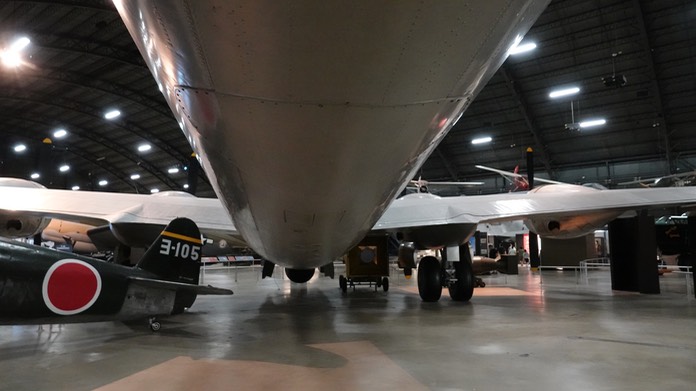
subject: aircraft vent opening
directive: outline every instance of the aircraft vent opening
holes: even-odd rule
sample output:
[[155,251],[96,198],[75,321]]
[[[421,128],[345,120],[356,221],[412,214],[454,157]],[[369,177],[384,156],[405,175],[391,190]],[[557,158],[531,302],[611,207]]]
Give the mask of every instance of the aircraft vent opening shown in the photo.
[[553,220],[551,222],[550,220],[547,226],[547,227],[550,232],[554,232],[555,231],[560,230],[561,226],[560,222]]
[[21,231],[22,227],[23,226],[21,221],[19,220],[13,219],[9,219],[6,224],[6,228],[8,231],[11,230]]

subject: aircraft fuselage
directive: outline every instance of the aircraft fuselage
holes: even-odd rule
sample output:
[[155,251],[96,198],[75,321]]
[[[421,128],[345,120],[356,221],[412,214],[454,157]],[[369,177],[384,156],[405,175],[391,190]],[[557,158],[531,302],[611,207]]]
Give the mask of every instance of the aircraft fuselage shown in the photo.
[[422,164],[505,59],[509,47],[527,31],[549,1],[545,0],[454,2],[359,2],[189,1],[115,0],[116,6],[215,189],[245,240],[254,250],[278,264],[297,269],[314,268],[334,260],[362,238]]

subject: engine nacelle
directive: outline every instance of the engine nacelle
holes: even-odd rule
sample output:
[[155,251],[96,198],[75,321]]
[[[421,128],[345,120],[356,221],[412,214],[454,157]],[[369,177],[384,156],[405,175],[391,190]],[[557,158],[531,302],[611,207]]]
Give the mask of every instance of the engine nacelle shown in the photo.
[[593,232],[619,216],[622,212],[596,212],[596,213],[568,216],[558,216],[525,220],[525,224],[531,231],[536,232],[539,236],[544,237],[558,239],[568,239],[583,236]]
[[47,227],[51,220],[50,218],[37,217],[14,213],[0,213],[0,236],[11,238],[25,238],[34,236],[42,231]]

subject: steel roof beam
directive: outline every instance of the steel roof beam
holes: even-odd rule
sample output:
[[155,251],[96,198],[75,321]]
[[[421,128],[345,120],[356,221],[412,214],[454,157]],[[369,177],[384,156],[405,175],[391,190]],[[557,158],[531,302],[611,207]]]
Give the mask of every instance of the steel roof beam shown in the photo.
[[640,33],[643,51],[647,59],[646,63],[651,79],[651,87],[654,97],[657,110],[657,114],[662,123],[656,127],[661,128],[665,131],[660,131],[663,137],[665,153],[665,159],[667,160],[669,172],[665,174],[671,174],[675,172],[676,166],[675,161],[672,155],[672,145],[670,136],[671,130],[664,108],[662,91],[659,84],[658,77],[655,67],[655,62],[651,47],[643,10],[640,0],[633,0],[633,5],[638,26]]
[[551,157],[538,128],[533,120],[529,106],[524,97],[511,72],[504,63],[499,70],[506,82],[506,86],[513,97],[529,131],[533,137],[535,145],[535,150],[543,163],[546,171],[552,180],[555,177],[551,167]]

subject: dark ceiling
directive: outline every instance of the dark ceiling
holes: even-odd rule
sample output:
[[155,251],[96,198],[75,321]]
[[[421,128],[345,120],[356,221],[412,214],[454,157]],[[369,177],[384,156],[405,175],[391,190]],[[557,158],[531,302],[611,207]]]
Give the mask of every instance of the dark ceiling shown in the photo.
[[[474,167],[476,163],[511,170],[518,164],[524,167],[526,147],[534,147],[536,170],[555,179],[571,182],[600,182],[611,186],[622,181],[696,169],[696,37],[696,1],[679,0],[555,0],[550,5],[524,39],[538,43],[535,51],[509,58],[476,99],[420,171],[424,180],[486,180],[484,188],[459,190],[466,193],[504,191],[504,180]],[[28,178],[32,172],[41,172],[38,181],[49,187],[129,192],[149,192],[151,188],[181,190],[188,181],[192,152],[133,42],[110,1],[63,1],[0,1],[0,45],[5,46],[21,33],[29,37],[27,65],[14,70],[0,69],[0,175]],[[547,95],[554,87],[576,85],[582,90],[573,99],[575,122],[603,116],[608,121],[604,126],[578,130],[566,130],[564,125],[571,122],[571,98],[552,100]],[[201,171],[193,170],[198,196],[214,196],[211,186]],[[602,77],[625,75],[627,81],[624,87],[605,87]],[[494,141],[483,145],[471,145],[472,137],[489,134]],[[113,107],[123,112],[116,120],[104,120],[103,113]],[[70,133],[64,139],[54,139],[52,132],[63,127]],[[138,152],[136,147],[145,141],[153,146],[149,152]],[[12,150],[17,143],[24,143],[29,149],[19,154]],[[65,162],[72,167],[67,173],[59,173],[57,167]],[[97,185],[102,178],[110,182],[105,186]],[[142,175],[137,181],[129,178],[135,173]],[[167,172],[172,167],[180,168],[178,173]],[[52,144],[43,143],[44,138],[52,138]]]

